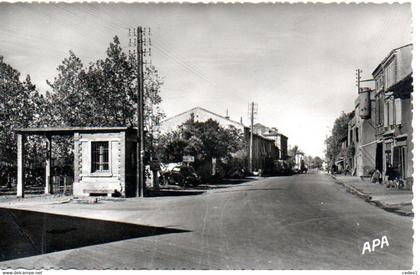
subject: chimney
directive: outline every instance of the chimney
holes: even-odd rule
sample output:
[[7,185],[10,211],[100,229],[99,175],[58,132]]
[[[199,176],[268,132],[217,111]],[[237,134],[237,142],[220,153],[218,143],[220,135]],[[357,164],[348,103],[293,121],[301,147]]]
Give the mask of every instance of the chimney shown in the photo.
[[226,111],[226,116],[225,117],[226,119],[230,119],[228,112],[228,108]]
[[242,115],[240,118],[240,124],[243,125]]

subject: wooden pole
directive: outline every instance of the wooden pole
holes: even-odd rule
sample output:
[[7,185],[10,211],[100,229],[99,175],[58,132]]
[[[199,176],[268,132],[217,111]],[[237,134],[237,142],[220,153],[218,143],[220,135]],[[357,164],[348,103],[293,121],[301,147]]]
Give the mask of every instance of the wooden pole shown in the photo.
[[137,170],[136,193],[136,197],[144,197],[144,102],[143,98],[144,90],[143,92],[144,86],[143,63],[143,31],[142,27],[137,27],[137,85],[137,119],[138,123],[137,136]]

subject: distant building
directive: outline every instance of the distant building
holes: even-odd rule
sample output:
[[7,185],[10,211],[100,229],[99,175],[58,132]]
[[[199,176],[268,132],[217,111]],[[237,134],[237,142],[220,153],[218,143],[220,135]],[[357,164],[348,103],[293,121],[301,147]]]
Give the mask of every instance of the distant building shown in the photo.
[[288,156],[287,152],[288,144],[288,137],[280,133],[279,132],[277,128],[273,127],[271,128],[263,125],[257,122],[254,126],[254,132],[257,134],[273,140],[275,141],[275,145],[279,148],[279,159],[284,160],[286,160]]
[[[244,148],[247,152],[249,159],[249,150],[250,128],[242,124],[242,123],[231,120],[228,116],[223,116],[200,107],[196,107],[164,120],[159,126],[159,130],[162,134],[177,130],[182,124],[192,117],[197,121],[204,122],[211,119],[219,123],[223,127],[229,127],[231,126],[241,131],[244,135],[248,148]],[[273,139],[254,133],[253,138],[253,168],[256,170],[265,168],[268,163],[268,161],[278,159],[279,155],[279,151]]]
[[388,55],[375,69],[372,74],[375,80],[375,116],[374,123],[376,130],[376,169],[384,173],[390,167],[397,170],[403,178],[412,180],[413,170],[413,131],[412,122],[413,116],[412,112],[413,108],[413,103],[412,69],[411,65],[413,45],[409,44],[392,50]]
[[204,122],[210,119],[216,121],[223,127],[227,127],[232,126],[239,130],[243,130],[245,126],[242,123],[231,120],[229,117],[220,115],[200,107],[196,107],[166,119],[161,122],[159,126],[159,130],[162,134],[177,130],[180,125],[181,125],[193,116],[196,121]]

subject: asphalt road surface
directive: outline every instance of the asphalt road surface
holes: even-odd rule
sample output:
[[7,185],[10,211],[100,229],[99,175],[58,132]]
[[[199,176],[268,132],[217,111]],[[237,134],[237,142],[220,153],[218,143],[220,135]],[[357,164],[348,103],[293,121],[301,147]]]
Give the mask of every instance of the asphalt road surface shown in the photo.
[[[15,259],[0,262],[0,267],[101,269],[105,268],[122,269],[361,269],[412,269],[412,250],[413,240],[412,219],[382,210],[345,191],[343,187],[333,182],[330,176],[322,174],[305,174],[288,177],[273,177],[244,183],[234,187],[216,189],[201,195],[136,199],[100,205],[64,205],[54,208],[55,213],[69,213],[110,220],[115,222],[95,221],[48,215],[47,228],[42,221],[45,216],[28,212],[5,210],[0,210],[0,217],[2,225],[0,246],[4,260]],[[362,254],[363,244],[383,237],[387,238],[389,246],[378,247],[371,253]]]

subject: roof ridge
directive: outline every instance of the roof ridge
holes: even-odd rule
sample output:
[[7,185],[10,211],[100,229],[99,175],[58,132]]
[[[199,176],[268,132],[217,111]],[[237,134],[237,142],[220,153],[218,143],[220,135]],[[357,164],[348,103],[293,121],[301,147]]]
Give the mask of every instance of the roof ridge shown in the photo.
[[197,106],[195,107],[178,114],[168,118],[160,122],[163,123],[169,120],[180,116],[185,114],[190,113],[190,112],[198,109],[206,112],[211,114],[229,121],[235,124],[242,126],[245,126],[239,122],[232,120],[221,115],[204,108],[199,106]]

